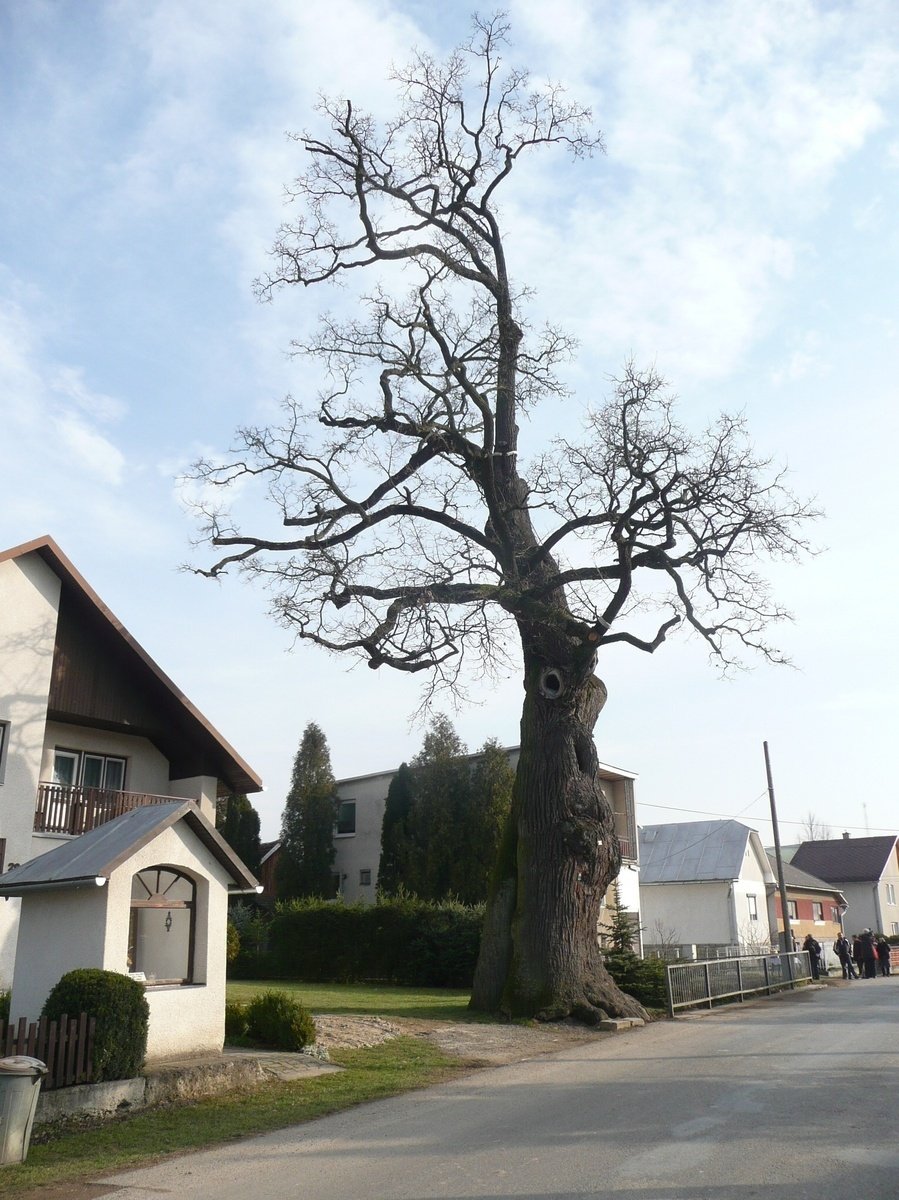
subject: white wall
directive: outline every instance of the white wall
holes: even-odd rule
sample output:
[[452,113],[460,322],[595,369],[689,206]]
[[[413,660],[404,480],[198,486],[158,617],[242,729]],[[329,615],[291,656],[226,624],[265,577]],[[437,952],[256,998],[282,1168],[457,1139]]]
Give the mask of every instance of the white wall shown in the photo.
[[173,780],[167,780],[165,794],[175,797],[193,800],[197,803],[204,815],[214,826],[216,818],[216,803],[218,791],[218,779],[213,776],[198,776]]
[[[0,719],[10,723],[6,767],[0,790],[0,837],[6,838],[6,864],[26,862],[31,856],[31,840],[46,721],[47,706],[56,633],[60,587],[58,576],[34,553],[15,560],[0,563]],[[12,980],[19,900],[0,901],[0,987],[8,988]]]
[[[356,832],[352,835],[339,835],[335,837],[335,857],[333,871],[341,875],[341,893],[348,902],[361,901],[374,904],[380,855],[381,830],[388,788],[395,772],[385,772],[338,783],[337,792],[341,800],[353,799],[356,803]],[[359,872],[364,869],[371,871],[371,885],[361,885]]]
[[[730,886],[729,882],[714,881],[689,883],[643,884],[640,889],[642,923],[644,928],[643,940],[651,945],[662,940],[656,933],[659,924],[664,931],[670,931],[670,940],[682,944],[710,943],[723,945],[732,943],[734,939]],[[763,892],[761,904],[765,905]]]
[[146,738],[74,724],[50,721],[46,725],[40,780],[50,782],[53,776],[54,755],[56,748],[90,752],[126,758],[125,791],[165,796],[182,794],[172,791],[169,779],[169,763],[163,754]]
[[47,891],[33,894],[22,901],[10,1012],[12,1018],[38,1019],[49,992],[63,974],[78,968],[104,966],[104,951],[107,935],[107,888],[91,884],[83,888]]

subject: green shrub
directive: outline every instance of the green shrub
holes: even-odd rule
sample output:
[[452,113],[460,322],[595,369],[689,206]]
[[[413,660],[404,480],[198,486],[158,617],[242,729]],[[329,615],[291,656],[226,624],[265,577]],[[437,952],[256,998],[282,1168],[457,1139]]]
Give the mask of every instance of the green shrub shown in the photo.
[[234,923],[229,920],[227,926],[226,961],[230,963],[236,960],[240,952],[241,944],[239,931]]
[[8,991],[0,991],[0,1023],[7,1023],[9,1020],[11,993]]
[[244,1038],[248,1032],[247,1003],[238,1001],[227,1001],[225,1008],[225,1037],[228,1042]]
[[93,1061],[93,1082],[133,1078],[139,1074],[145,1058],[149,1015],[149,1008],[141,984],[120,973],[98,969],[78,969],[63,975],[48,996],[41,1015],[55,1020],[63,1015],[76,1016],[83,1012],[96,1019]]
[[652,1008],[667,1008],[666,963],[660,959],[641,959],[636,954],[625,952],[613,952],[606,955],[605,964],[609,973],[621,989],[631,995],[643,1005]]
[[249,1036],[256,1041],[276,1049],[298,1051],[315,1041],[316,1031],[312,1015],[306,1007],[283,991],[270,990],[259,994],[248,1005],[245,1013]]

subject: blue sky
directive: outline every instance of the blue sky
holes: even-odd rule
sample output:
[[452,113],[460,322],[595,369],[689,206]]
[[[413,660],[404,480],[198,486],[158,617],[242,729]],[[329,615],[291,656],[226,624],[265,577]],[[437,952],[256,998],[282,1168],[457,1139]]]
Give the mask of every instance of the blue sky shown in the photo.
[[[626,357],[657,365],[681,398],[684,419],[700,428],[721,409],[745,410],[759,448],[789,465],[794,490],[817,497],[827,514],[812,534],[824,552],[802,566],[773,568],[778,594],[797,617],[777,635],[797,670],[762,665],[723,682],[695,641],[672,642],[651,658],[625,648],[610,650],[599,666],[611,696],[596,730],[601,759],[638,771],[639,818],[647,823],[705,815],[739,816],[769,836],[762,741],[770,740],[785,842],[810,810],[835,831],[899,831],[891,747],[897,711],[895,456],[899,335],[899,23],[892,3],[715,2],[511,2],[512,58],[592,104],[608,153],[578,165],[551,155],[530,164],[504,203],[511,259],[517,278],[536,287],[535,310],[576,333],[582,348],[568,375],[576,395],[539,413],[523,432],[526,451],[556,429],[575,431],[582,405],[598,401]],[[267,781],[259,805],[266,834],[276,834],[292,757],[305,723],[315,718],[325,729],[339,777],[383,769],[417,752],[423,731],[408,724],[419,698],[415,680],[365,670],[291,643],[266,617],[266,598],[234,580],[215,585],[177,568],[197,556],[177,477],[197,455],[224,450],[237,424],[271,418],[283,393],[314,390],[317,369],[286,357],[287,346],[334,298],[311,290],[258,305],[251,291],[283,213],[282,186],[302,169],[298,147],[283,135],[311,125],[317,93],[343,94],[380,113],[394,103],[388,72],[416,44],[442,53],[466,35],[470,5],[282,0],[7,0],[0,12],[0,542],[6,547],[49,532],[129,629]],[[472,750],[490,735],[515,743],[522,688],[512,678],[454,716]]]

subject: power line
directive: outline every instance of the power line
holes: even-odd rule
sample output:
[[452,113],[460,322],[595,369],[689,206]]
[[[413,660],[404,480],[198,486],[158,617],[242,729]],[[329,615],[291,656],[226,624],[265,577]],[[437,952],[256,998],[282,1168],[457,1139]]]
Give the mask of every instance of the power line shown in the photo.
[[[693,814],[732,820],[746,813],[745,812],[767,794],[763,792],[735,815],[705,810],[698,810],[681,806],[663,805],[636,800],[638,807],[652,808]],[[840,827],[845,830],[861,831],[867,833],[871,833],[870,826],[857,826],[841,823]],[[781,824],[791,824],[801,826],[806,824],[806,820],[795,820],[779,818]],[[884,827],[874,827],[874,833],[892,834],[896,830]],[[770,817],[759,817],[755,819],[770,822]]]

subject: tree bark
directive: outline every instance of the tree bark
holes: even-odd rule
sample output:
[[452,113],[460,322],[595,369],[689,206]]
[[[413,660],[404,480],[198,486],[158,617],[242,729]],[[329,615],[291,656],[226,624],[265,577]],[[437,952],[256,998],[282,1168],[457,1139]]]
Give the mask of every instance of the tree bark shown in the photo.
[[592,1023],[612,1016],[647,1016],[640,1004],[619,989],[604,968],[597,932],[601,902],[621,863],[612,810],[599,781],[593,728],[606,699],[606,688],[593,673],[593,660],[583,664],[574,648],[558,639],[535,638],[535,630],[524,630],[525,696],[521,725],[521,752],[516,778],[511,825],[491,888],[471,1004],[476,1009],[552,1021],[570,1016]]

